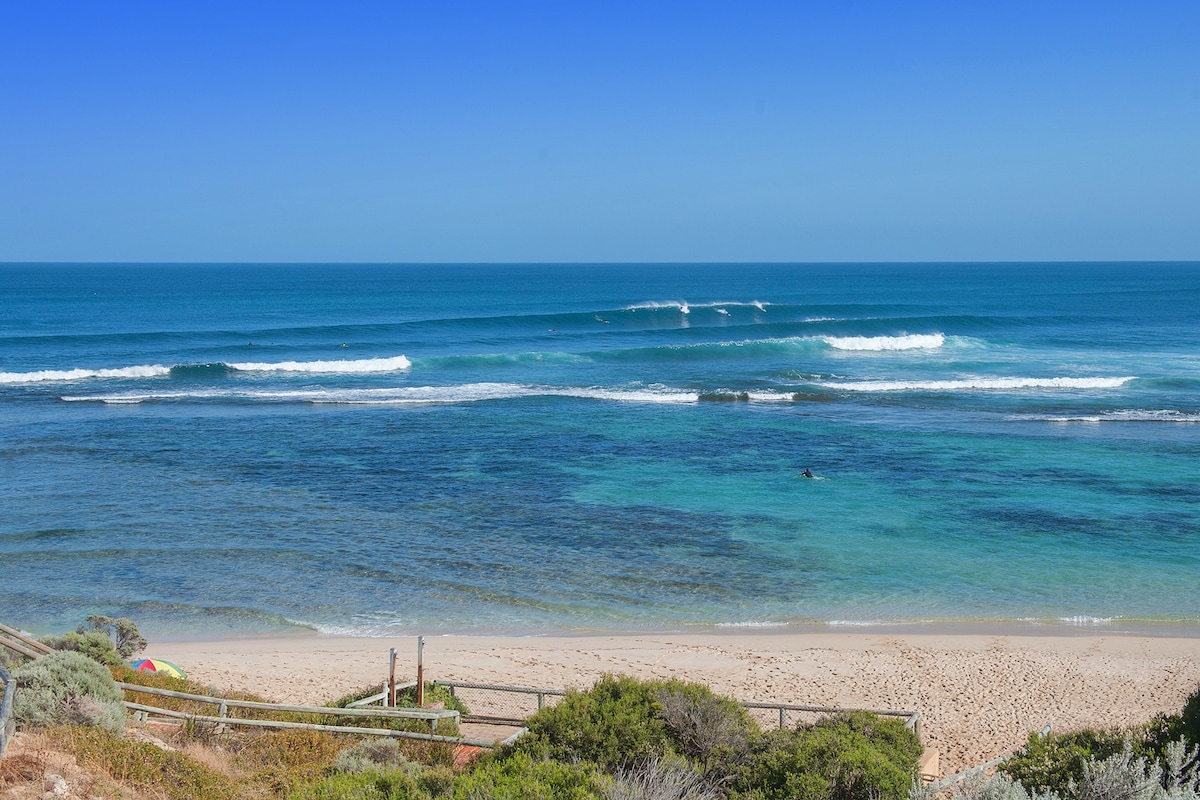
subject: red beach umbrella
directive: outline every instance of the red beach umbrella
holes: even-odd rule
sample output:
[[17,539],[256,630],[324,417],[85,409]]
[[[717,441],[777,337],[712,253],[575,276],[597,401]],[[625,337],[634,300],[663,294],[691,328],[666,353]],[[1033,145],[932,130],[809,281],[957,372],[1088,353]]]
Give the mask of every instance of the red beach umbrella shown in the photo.
[[161,659],[142,659],[132,662],[131,666],[136,669],[163,674],[174,677],[186,678],[186,672],[172,662]]

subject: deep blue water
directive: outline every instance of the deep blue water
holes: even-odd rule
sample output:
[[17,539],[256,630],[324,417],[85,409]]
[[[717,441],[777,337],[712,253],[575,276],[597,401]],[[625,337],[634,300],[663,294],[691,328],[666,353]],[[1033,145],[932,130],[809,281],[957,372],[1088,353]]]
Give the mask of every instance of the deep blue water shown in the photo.
[[1200,264],[898,265],[0,265],[0,619],[37,631],[70,628],[90,612],[130,616],[151,632],[263,632],[301,624],[342,632],[609,630],[881,623],[986,624],[991,622],[1194,629],[1200,615]]

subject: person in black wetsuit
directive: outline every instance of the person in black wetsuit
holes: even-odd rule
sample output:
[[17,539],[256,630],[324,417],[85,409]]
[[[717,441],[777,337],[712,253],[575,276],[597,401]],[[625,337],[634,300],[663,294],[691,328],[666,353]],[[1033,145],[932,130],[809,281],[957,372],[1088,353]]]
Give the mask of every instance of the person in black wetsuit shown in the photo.
[[811,479],[815,477],[811,471],[807,466],[805,470],[800,473],[803,477]]

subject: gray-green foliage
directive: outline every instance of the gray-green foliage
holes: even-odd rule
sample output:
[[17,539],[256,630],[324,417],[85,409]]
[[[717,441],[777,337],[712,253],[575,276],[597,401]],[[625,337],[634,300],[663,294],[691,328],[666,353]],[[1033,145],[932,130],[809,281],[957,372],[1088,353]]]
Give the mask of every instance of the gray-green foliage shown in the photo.
[[622,772],[604,788],[602,793],[605,800],[721,800],[723,793],[706,781],[703,775],[682,759],[669,758],[647,762],[634,770]]
[[121,704],[123,694],[106,668],[81,653],[70,651],[59,651],[32,661],[13,671],[17,686],[14,696],[14,718],[19,726],[39,728],[62,724],[80,724],[99,727],[115,732],[124,730],[127,713]]
[[41,638],[41,642],[56,650],[77,652],[101,664],[108,666],[118,666],[123,663],[122,659],[111,639],[106,635],[97,631],[90,631],[82,632],[76,631],[60,635],[49,635]]
[[399,742],[392,737],[366,739],[351,747],[342,750],[338,755],[334,765],[338,771],[346,773],[359,773],[373,771],[380,771],[399,768],[407,764],[407,760],[402,753]]
[[90,615],[76,630],[59,636],[51,635],[43,637],[41,642],[57,650],[67,650],[79,652],[100,663],[109,666],[118,666],[145,647],[147,642],[139,633],[135,623],[127,618],[113,618],[101,615]]
[[[1183,741],[1167,744],[1161,762],[1136,753],[1131,743],[1127,742],[1121,752],[1102,758],[1086,758],[1082,764],[1082,776],[1078,781],[1071,779],[1062,791],[1049,790],[1044,793],[1030,792],[1018,782],[1004,772],[984,781],[973,782],[954,787],[951,800],[1200,800],[1200,748],[1189,748]],[[932,800],[932,793],[922,787],[915,787],[910,794],[911,800]]]
[[135,623],[126,617],[114,618],[102,615],[89,615],[86,619],[85,623],[77,628],[77,632],[83,634],[92,631],[105,635],[112,640],[116,651],[122,659],[128,659],[145,648],[148,641],[140,634]]

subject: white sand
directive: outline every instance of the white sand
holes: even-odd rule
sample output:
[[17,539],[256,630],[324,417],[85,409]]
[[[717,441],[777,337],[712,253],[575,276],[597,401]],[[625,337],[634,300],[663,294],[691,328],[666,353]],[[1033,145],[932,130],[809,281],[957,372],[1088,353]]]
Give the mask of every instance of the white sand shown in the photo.
[[[1200,687],[1200,639],[1132,636],[934,635],[770,633],[764,634],[679,634],[572,637],[425,637],[425,678],[546,688],[585,688],[606,671],[644,678],[674,677],[700,682],[738,700],[920,711],[925,745],[938,749],[944,775],[1017,749],[1028,733],[1048,723],[1060,731],[1082,726],[1118,726],[1146,721],[1157,712],[1177,713],[1190,693]],[[398,648],[398,676],[412,679],[416,670],[416,638],[353,638],[316,635],[152,643],[144,655],[176,661],[196,680],[220,688],[250,691],[280,702],[322,702],[386,679],[388,648]]]

